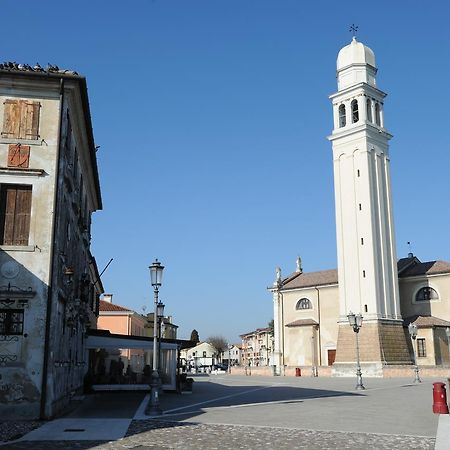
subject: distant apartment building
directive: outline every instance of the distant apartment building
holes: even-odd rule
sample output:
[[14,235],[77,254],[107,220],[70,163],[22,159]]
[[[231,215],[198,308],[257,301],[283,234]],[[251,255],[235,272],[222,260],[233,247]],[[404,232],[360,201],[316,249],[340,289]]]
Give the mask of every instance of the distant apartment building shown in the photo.
[[222,362],[228,365],[235,366],[240,366],[241,364],[241,353],[242,345],[240,344],[230,344],[227,350],[222,351],[222,356],[221,358]]
[[242,340],[241,359],[242,366],[267,366],[272,365],[273,345],[273,328],[259,328],[251,332],[240,335]]
[[[145,336],[145,328],[146,322],[145,317],[126,307],[112,303],[113,294],[104,294],[99,305],[99,314],[97,322],[97,328],[103,330],[109,330],[109,333],[132,336]],[[109,370],[112,361],[116,362],[119,357],[123,365],[123,368],[126,372],[128,365],[134,373],[139,373],[143,372],[145,364],[144,357],[144,350],[131,348],[121,349],[108,349],[108,354],[105,359],[105,364]]]
[[91,234],[91,214],[102,206],[86,79],[76,73],[50,66],[46,69],[13,63],[0,64],[0,361],[1,368],[0,389],[0,412],[4,418],[49,418],[62,411],[75,393],[81,390],[87,367],[87,353],[83,347],[87,328],[95,327],[99,296],[103,290],[95,261],[90,252]]

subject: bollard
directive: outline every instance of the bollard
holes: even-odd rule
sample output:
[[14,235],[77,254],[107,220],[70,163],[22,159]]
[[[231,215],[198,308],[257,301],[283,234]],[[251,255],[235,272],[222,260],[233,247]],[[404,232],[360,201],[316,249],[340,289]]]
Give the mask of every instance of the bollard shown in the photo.
[[449,414],[449,411],[447,403],[446,394],[445,384],[441,382],[434,382],[433,385],[433,413],[438,414]]

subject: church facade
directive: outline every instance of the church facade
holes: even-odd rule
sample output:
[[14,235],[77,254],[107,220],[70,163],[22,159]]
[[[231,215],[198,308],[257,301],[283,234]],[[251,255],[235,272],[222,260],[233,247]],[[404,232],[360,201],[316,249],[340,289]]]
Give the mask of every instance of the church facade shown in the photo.
[[[296,272],[283,279],[279,270],[272,289],[274,305],[274,359],[277,373],[281,374],[287,367],[311,367],[311,375],[316,375],[320,367],[332,367],[331,373],[338,376],[354,373],[356,356],[355,347],[355,333],[348,320],[348,314],[362,315],[363,324],[358,333],[362,371],[367,375],[382,376],[386,367],[412,365],[416,354],[418,364],[431,366],[449,364],[448,336],[450,323],[450,263],[439,261],[422,262],[410,253],[407,258],[397,259],[391,197],[389,142],[392,136],[385,126],[384,101],[386,94],[377,87],[375,56],[372,50],[353,38],[352,42],[340,50],[337,60],[338,91],[330,97],[333,106],[334,128],[329,138],[332,144],[334,177],[338,269],[304,274],[299,259]],[[418,334],[413,346],[407,327],[410,322],[418,327]]]

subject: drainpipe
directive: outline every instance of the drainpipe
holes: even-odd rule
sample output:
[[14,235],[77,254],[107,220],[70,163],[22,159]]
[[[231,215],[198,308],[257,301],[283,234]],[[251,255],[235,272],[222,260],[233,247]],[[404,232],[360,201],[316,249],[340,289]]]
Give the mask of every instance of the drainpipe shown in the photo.
[[282,357],[283,377],[285,374],[285,341],[284,320],[284,303],[283,294],[284,293],[280,292],[281,304],[281,323],[282,327],[281,331],[282,339]]
[[46,414],[48,371],[48,365],[50,341],[50,327],[52,306],[54,266],[57,259],[54,251],[56,247],[56,221],[58,216],[59,186],[59,182],[61,143],[61,134],[63,115],[64,87],[64,79],[61,77],[60,82],[59,93],[60,111],[57,138],[56,160],[55,171],[54,196],[53,200],[54,210],[52,219],[51,232],[51,240],[49,272],[49,279],[47,301],[45,331],[44,352],[42,375],[40,407],[40,419],[46,419]]

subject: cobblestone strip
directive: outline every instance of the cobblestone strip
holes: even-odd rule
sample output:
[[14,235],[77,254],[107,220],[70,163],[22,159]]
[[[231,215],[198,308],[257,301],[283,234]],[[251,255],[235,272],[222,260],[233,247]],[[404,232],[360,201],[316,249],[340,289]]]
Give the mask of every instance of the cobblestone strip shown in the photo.
[[0,421],[0,444],[6,441],[17,439],[22,436],[41,426],[47,422],[41,421],[36,421],[14,420],[8,420],[6,421]]
[[435,442],[433,438],[409,436],[356,433],[303,430],[248,426],[185,423],[150,420],[143,421],[132,421],[125,438],[116,441],[108,442],[78,441],[14,442],[0,449],[17,450],[83,450],[167,450],[172,449],[195,450],[265,450],[269,449],[280,450],[340,450],[369,448],[376,450],[433,450]]

